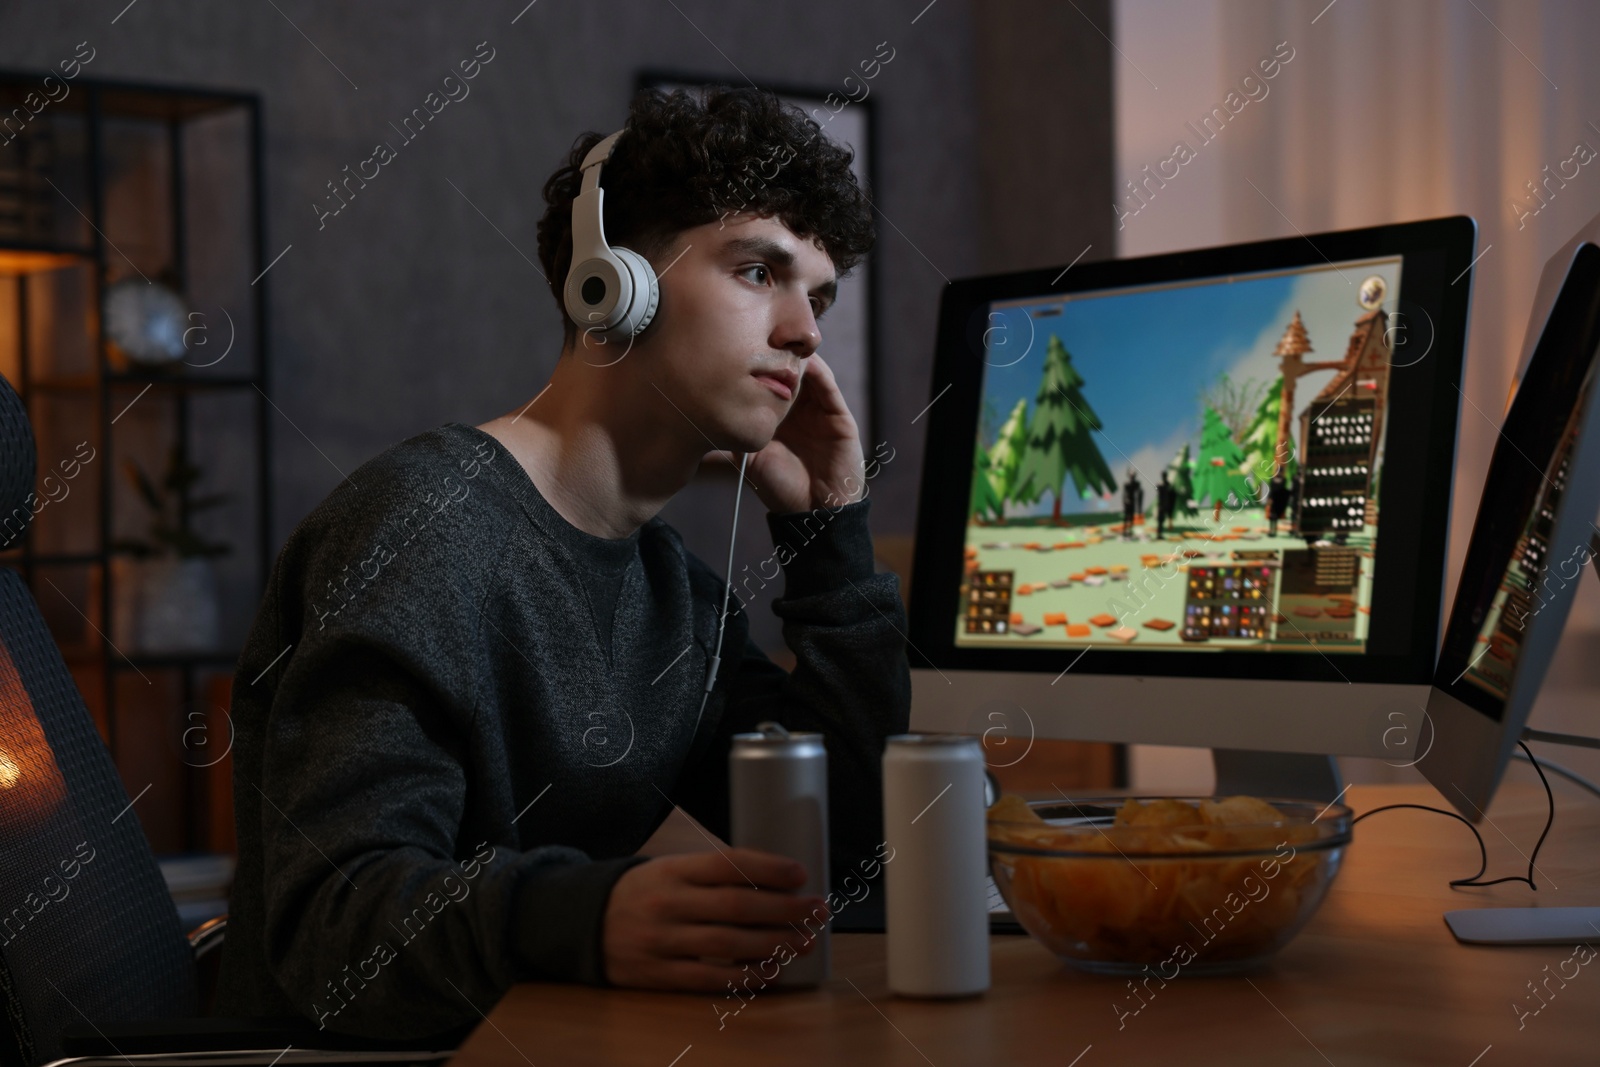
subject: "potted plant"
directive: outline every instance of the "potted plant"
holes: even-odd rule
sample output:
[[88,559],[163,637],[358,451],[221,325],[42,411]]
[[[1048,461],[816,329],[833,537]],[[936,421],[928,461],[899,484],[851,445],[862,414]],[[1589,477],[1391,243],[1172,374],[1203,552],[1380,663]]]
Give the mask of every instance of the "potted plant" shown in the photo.
[[132,459],[124,463],[125,474],[152,514],[148,540],[125,538],[112,541],[112,548],[125,555],[113,559],[115,597],[114,641],[124,652],[175,653],[215,650],[220,644],[220,611],[216,577],[211,560],[232,551],[228,543],[204,541],[189,525],[194,514],[222,504],[233,494],[217,493],[190,498],[189,491],[201,477],[200,468],[186,461],[175,444],[159,488]]

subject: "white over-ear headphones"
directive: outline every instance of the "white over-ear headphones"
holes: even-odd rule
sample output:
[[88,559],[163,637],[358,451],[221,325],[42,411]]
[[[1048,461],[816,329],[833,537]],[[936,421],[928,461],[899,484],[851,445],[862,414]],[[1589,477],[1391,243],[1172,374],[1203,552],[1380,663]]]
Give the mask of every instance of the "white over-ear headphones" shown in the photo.
[[602,212],[604,191],[599,185],[600,170],[625,128],[601,140],[586,156],[582,164],[582,186],[571,210],[572,265],[564,286],[564,306],[569,318],[589,335],[598,335],[603,343],[628,340],[644,329],[652,320],[660,298],[656,273],[645,257],[625,247],[608,245],[604,233]]

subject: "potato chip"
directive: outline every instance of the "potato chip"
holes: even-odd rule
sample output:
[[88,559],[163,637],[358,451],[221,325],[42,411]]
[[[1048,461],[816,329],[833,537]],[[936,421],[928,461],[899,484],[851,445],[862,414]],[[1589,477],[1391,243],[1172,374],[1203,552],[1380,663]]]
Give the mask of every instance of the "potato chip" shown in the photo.
[[1250,796],[1231,796],[1217,800],[1202,800],[1199,805],[1199,814],[1205,823],[1215,825],[1269,824],[1282,822],[1284,818],[1277,808],[1263,800]]
[[992,821],[1023,822],[1034,822],[1043,825],[1043,820],[1024,798],[1015,794],[1004,794],[987,810],[987,818]]
[[1168,798],[1159,798],[1142,802],[1135,798],[1128,798],[1117,814],[1113,824],[1117,826],[1150,826],[1173,827],[1197,825],[1202,821],[1194,806],[1179,800]]

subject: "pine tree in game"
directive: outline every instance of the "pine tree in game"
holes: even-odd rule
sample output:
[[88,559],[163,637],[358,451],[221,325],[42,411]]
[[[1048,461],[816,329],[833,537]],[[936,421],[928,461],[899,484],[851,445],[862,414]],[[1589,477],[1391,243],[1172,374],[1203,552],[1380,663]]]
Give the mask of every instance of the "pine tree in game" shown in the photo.
[[984,450],[980,442],[975,442],[975,453],[972,472],[972,490],[969,505],[969,514],[973,522],[983,523],[1003,518],[1003,498],[996,494],[991,476],[990,457]]
[[1016,492],[1018,471],[1021,464],[1028,436],[1027,403],[1025,398],[1019,400],[1000,429],[996,440],[988,452],[987,465],[990,492],[996,502],[995,507],[997,514],[1003,516],[1003,508],[1006,501],[1018,499]]
[[1066,481],[1070,478],[1079,496],[1085,499],[1116,490],[1117,485],[1091,434],[1103,426],[1080,392],[1085,382],[1072,365],[1070,354],[1057,336],[1050,336],[1041,381],[1013,498],[1029,504],[1038,501],[1046,491],[1054,496],[1051,522],[1059,524]]
[[1285,455],[1280,458],[1276,455],[1284,379],[1280,376],[1258,406],[1240,443],[1245,455],[1245,472],[1257,486],[1269,483],[1281,461],[1285,480],[1290,484],[1294,484],[1297,468],[1292,437],[1285,444]]
[[1195,479],[1196,500],[1208,498],[1214,503],[1213,522],[1219,521],[1223,504],[1232,499],[1236,508],[1256,495],[1240,469],[1244,461],[1244,453],[1233,439],[1231,431],[1216,410],[1208,405],[1205,410],[1201,444]]
[[1199,515],[1193,476],[1194,465],[1189,444],[1185,443],[1176,453],[1166,469],[1169,480],[1176,490],[1176,514],[1192,517]]

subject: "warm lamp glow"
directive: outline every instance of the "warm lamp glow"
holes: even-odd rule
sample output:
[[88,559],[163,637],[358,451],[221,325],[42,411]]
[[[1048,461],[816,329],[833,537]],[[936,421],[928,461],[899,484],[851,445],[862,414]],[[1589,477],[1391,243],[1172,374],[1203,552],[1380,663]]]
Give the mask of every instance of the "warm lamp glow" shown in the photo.
[[0,835],[6,836],[29,829],[52,814],[66,797],[66,785],[27,691],[7,648],[0,641]]
[[68,253],[14,249],[0,249],[0,276],[11,276],[57,270],[84,262],[84,257]]

